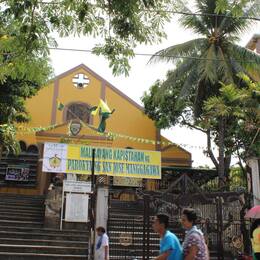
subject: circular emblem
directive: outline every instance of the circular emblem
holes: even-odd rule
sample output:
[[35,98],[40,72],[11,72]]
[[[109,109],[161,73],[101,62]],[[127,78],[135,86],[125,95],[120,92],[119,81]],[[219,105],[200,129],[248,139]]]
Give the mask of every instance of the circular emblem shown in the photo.
[[119,237],[119,243],[124,246],[130,246],[132,244],[133,236],[132,238],[132,233],[126,232],[124,232],[120,234]]
[[242,238],[241,236],[233,236],[232,239],[232,244],[234,248],[238,249],[242,248],[243,245]]
[[90,82],[90,79],[84,74],[82,73],[78,73],[80,74],[76,74],[73,78],[72,81],[74,86],[79,89],[82,89],[88,86]]

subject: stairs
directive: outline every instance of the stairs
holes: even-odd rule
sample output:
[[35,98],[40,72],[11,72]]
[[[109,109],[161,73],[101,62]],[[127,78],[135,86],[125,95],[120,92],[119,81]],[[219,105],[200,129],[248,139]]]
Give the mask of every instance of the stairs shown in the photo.
[[32,260],[36,259],[61,260],[87,259],[88,243],[88,236],[87,231],[67,230],[62,231],[54,229],[47,229],[43,227],[44,215],[44,197],[40,196],[10,195],[11,194],[0,194],[0,260],[20,260],[24,259]]

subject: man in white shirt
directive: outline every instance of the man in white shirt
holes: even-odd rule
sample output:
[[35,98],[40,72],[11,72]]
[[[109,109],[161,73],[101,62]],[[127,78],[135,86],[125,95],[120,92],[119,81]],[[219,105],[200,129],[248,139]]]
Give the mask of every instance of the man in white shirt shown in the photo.
[[109,260],[109,239],[106,233],[105,232],[105,228],[101,226],[96,229],[96,231],[98,236],[97,239],[96,247],[95,260]]

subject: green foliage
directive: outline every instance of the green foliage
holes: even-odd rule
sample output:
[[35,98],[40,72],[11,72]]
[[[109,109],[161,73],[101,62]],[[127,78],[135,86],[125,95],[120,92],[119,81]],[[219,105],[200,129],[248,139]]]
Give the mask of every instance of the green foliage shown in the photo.
[[14,125],[17,122],[25,122],[29,120],[29,116],[25,108],[25,100],[35,95],[40,88],[46,83],[50,76],[52,71],[49,64],[47,42],[49,41],[46,37],[46,33],[45,29],[40,27],[37,20],[34,20],[35,7],[31,1],[20,1],[12,2],[10,1],[0,6],[0,68],[0,150],[4,149],[8,152],[19,153],[19,145],[16,140],[16,129]]
[[239,152],[240,157],[244,160],[249,156],[260,156],[259,130],[260,122],[260,83],[253,83],[246,75],[240,74],[241,78],[246,85],[242,88],[239,88],[234,85],[223,85],[220,91],[220,95],[209,98],[204,104],[204,112],[205,127],[216,128],[219,116],[225,119],[227,125],[226,130],[226,146],[231,148],[231,152]]
[[7,153],[19,154],[20,152],[20,146],[16,139],[16,129],[14,125],[5,124],[0,126],[0,160],[1,158],[2,151],[3,147],[5,149]]
[[15,31],[19,33],[21,42],[23,42],[24,48],[40,51],[45,54],[48,50],[49,45],[55,45],[55,40],[50,36],[58,33],[60,37],[74,35],[83,36],[103,36],[105,40],[94,48],[94,53],[104,55],[109,61],[114,74],[128,73],[129,69],[129,59],[133,57],[133,48],[138,44],[153,44],[160,41],[166,36],[163,29],[165,24],[170,18],[170,13],[162,11],[166,6],[173,6],[173,0],[130,0],[126,1],[116,0],[101,0],[89,1],[77,0],[73,1],[69,0],[60,0],[40,1],[36,0],[28,1],[7,0],[2,2],[0,9],[0,28],[2,28],[2,34],[11,35],[11,27],[15,27]]
[[[230,191],[246,191],[247,189],[247,180],[245,175],[241,167],[231,167],[230,170],[228,183],[226,188]],[[211,180],[205,184],[201,187],[203,190],[210,191],[217,191],[218,189],[218,179],[216,178],[212,180]]]
[[[191,16],[183,15],[179,20],[185,28],[191,29],[196,33],[200,34],[202,37],[180,44],[172,46],[158,52],[152,57],[151,62],[164,61],[176,63],[176,68],[171,74],[171,85],[168,84],[171,89],[176,88],[176,82],[181,76],[183,80],[183,85],[180,94],[180,98],[188,100],[193,100],[193,109],[195,117],[199,117],[202,112],[202,108],[201,104],[210,97],[219,94],[219,90],[221,86],[220,81],[227,85],[233,83],[238,84],[240,80],[237,74],[242,72],[253,77],[253,71],[260,71],[260,56],[243,47],[237,45],[236,42],[238,34],[244,31],[252,25],[252,20],[240,19],[233,16],[232,11],[237,5],[234,6],[227,2],[229,9],[226,9],[225,4],[221,3],[218,4],[224,8],[217,12],[215,10],[219,8],[215,0],[196,0],[196,12],[206,14],[199,16]],[[255,1],[251,1],[246,4],[241,3],[239,4],[244,16],[260,16],[260,5]],[[183,11],[188,12],[192,12],[186,7],[183,3]]]

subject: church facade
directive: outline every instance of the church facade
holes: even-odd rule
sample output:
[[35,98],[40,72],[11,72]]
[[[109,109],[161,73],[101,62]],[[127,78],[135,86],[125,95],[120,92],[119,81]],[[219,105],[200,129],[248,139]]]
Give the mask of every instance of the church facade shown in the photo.
[[[3,156],[0,166],[0,192],[5,192],[27,194],[44,194],[47,190],[51,177],[51,173],[42,172],[42,166],[43,146],[45,142],[70,142],[76,144],[105,147],[134,149],[156,151],[161,151],[162,166],[167,166],[190,167],[192,162],[190,153],[178,146],[170,143],[160,132],[155,126],[154,122],[145,115],[143,108],[115,87],[85,65],[82,64],[56,77],[46,86],[41,89],[36,96],[26,101],[26,108],[30,115],[31,119],[29,123],[21,126],[18,136],[20,143],[22,152],[18,157],[10,156]],[[114,111],[110,118],[106,120],[106,132],[114,133],[114,137],[100,134],[96,131],[100,121],[99,116],[93,116],[91,109],[99,104],[101,99]],[[25,173],[24,177],[19,180],[14,178],[15,172]]]

